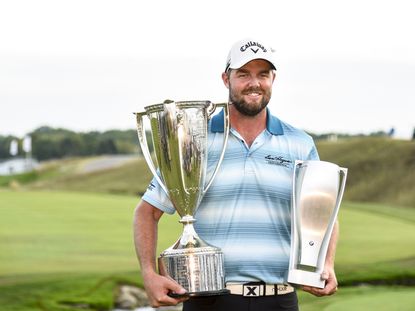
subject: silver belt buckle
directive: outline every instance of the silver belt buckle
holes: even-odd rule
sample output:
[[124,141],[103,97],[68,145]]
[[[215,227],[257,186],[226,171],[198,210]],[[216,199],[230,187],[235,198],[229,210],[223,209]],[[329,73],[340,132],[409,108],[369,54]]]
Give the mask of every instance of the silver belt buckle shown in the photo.
[[243,296],[248,297],[255,297],[264,296],[265,293],[264,292],[265,285],[261,283],[245,283],[247,284],[243,284]]

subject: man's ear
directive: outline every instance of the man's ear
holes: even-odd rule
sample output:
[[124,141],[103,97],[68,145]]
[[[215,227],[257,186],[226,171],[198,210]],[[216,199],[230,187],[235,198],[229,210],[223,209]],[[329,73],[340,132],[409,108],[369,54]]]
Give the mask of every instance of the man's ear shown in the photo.
[[222,79],[225,86],[229,89],[229,77],[227,73],[225,72],[223,73],[222,74]]
[[275,69],[272,73],[273,75],[272,82],[274,82],[276,77],[276,72]]

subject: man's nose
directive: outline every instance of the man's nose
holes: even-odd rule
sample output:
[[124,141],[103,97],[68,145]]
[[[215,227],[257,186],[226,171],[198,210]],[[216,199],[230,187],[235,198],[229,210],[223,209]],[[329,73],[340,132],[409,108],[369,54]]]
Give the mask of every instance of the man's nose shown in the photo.
[[252,75],[249,81],[249,86],[252,87],[259,87],[260,85],[260,81],[257,77],[253,76]]

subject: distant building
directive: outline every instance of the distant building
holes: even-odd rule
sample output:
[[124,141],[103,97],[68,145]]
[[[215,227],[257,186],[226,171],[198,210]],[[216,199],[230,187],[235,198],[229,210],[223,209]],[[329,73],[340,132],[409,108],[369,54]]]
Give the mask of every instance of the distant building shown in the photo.
[[31,158],[29,159],[19,158],[15,158],[13,159],[8,160],[1,162],[0,163],[0,175],[5,176],[17,174],[20,174],[31,171],[37,167],[39,166],[39,162]]
[[336,134],[330,134],[329,136],[328,134],[327,140],[333,142],[337,142],[338,138],[338,135]]

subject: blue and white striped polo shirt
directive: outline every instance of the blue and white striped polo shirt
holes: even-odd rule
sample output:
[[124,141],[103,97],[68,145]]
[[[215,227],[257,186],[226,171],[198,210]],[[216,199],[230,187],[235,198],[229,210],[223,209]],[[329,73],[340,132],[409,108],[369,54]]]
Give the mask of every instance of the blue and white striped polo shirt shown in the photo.
[[[290,250],[290,210],[293,168],[295,160],[318,160],[318,154],[313,141],[309,135],[279,120],[267,110],[267,127],[255,140],[249,148],[235,130],[231,129],[225,156],[220,169],[211,186],[203,198],[195,216],[197,220],[194,227],[203,240],[222,249],[225,259],[226,282],[239,282],[262,281],[269,283],[285,283],[287,278]],[[208,174],[215,168],[222,147],[223,137],[223,112],[211,119],[209,127]],[[174,208],[157,182],[153,180],[152,185],[143,197],[145,201],[170,214],[174,212]]]

